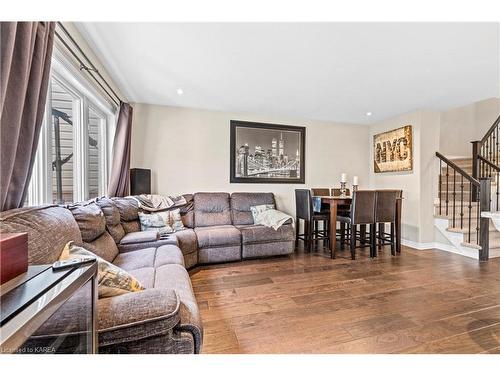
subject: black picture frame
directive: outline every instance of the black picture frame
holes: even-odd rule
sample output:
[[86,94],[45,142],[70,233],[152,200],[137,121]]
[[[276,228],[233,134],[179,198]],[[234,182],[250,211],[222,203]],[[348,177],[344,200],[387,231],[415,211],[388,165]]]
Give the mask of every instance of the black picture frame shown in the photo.
[[[291,184],[305,184],[305,139],[306,127],[287,125],[243,121],[238,120],[230,120],[230,183],[268,183]],[[237,174],[237,165],[241,168],[241,156],[239,163],[237,161],[242,145],[237,145],[237,131],[242,128],[252,128],[258,131],[263,129],[268,130],[292,132],[296,132],[298,137],[299,142],[298,151],[299,153],[298,168],[294,170],[300,173],[297,177],[261,177],[241,176],[241,174]],[[293,175],[294,171],[290,169],[286,173]],[[245,164],[244,170],[248,171],[248,164]],[[247,147],[246,153],[247,157],[249,152]],[[289,168],[293,168],[292,161]],[[297,161],[295,159],[295,167]]]

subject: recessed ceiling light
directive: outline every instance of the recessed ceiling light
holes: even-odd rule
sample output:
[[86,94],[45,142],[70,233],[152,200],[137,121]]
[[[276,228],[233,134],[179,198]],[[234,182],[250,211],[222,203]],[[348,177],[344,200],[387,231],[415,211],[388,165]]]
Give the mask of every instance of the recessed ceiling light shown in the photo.
[[178,95],[183,95],[184,93],[183,89],[179,88],[176,90]]
[[366,112],[366,116],[372,116],[372,112]]

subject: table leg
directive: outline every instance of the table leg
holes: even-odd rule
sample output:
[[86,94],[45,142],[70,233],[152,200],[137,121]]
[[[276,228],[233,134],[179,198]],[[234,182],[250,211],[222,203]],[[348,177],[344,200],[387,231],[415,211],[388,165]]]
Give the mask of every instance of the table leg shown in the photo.
[[396,221],[395,225],[396,235],[396,249],[397,253],[401,253],[401,218],[402,204],[402,200],[398,199],[396,203]]
[[337,216],[337,202],[334,198],[330,202],[330,240],[329,245],[330,243],[331,258],[335,260],[336,252],[336,238]]

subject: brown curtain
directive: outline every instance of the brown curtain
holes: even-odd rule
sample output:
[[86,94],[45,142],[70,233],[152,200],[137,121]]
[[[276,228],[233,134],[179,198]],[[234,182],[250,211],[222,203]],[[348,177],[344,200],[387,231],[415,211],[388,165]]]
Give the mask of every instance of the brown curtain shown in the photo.
[[113,151],[111,172],[108,189],[108,196],[113,197],[122,197],[129,194],[130,155],[131,153],[131,138],[132,122],[133,108],[127,103],[122,102],[120,106],[113,146]]
[[0,158],[1,169],[0,176],[0,207],[2,211],[14,208],[21,207],[25,199],[31,175],[44,113],[47,93],[50,69],[55,23],[51,22],[0,22],[0,121],[1,125],[0,138],[1,153]]

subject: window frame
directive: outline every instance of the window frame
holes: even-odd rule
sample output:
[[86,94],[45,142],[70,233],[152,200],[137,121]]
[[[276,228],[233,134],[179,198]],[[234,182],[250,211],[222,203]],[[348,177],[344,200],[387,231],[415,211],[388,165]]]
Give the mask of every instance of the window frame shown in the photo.
[[99,142],[103,149],[99,154],[99,196],[106,195],[111,164],[113,139],[116,129],[117,106],[105,97],[99,91],[81,72],[71,61],[70,57],[55,45],[53,51],[50,76],[44,118],[28,192],[27,202],[30,206],[53,203],[52,193],[51,154],[52,114],[52,85],[53,79],[66,90],[74,98],[73,109],[73,202],[88,200],[89,188],[88,167],[89,153],[86,141],[88,137],[88,121],[90,108],[104,119],[99,126]]

